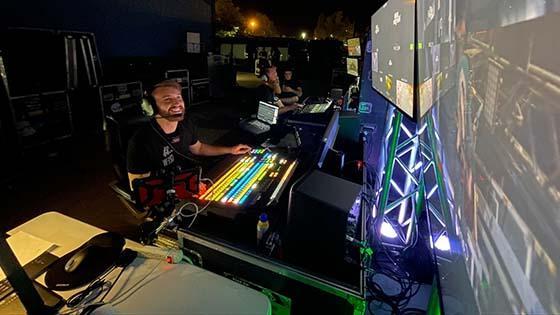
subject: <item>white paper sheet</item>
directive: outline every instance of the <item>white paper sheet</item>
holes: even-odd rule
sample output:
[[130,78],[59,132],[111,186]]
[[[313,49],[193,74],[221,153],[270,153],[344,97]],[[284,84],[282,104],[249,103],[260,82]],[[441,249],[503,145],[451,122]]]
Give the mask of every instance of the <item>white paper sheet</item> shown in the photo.
[[[56,244],[44,240],[22,231],[19,231],[13,235],[8,238],[7,241],[18,260],[21,266],[23,266],[38,257],[45,252],[50,250],[57,246]],[[7,277],[0,268],[0,281],[5,279]]]

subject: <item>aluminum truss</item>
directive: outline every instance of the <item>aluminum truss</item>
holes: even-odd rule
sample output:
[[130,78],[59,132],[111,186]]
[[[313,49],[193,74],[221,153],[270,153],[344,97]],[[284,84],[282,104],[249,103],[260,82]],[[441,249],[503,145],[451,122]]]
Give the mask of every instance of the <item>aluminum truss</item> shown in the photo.
[[435,220],[431,221],[432,231],[432,245],[441,251],[449,251],[449,241],[447,227],[451,220],[449,211],[453,204],[452,197],[447,196],[447,190],[446,183],[443,179],[444,170],[437,154],[442,145],[430,114],[423,122],[418,124],[410,120],[398,111],[393,109],[388,112],[388,129],[385,134],[383,151],[381,157],[383,167],[382,174],[382,182],[375,207],[372,215],[375,217],[382,216],[377,227],[382,240],[385,245],[403,249],[412,246],[416,242],[418,233],[417,218],[424,210],[428,211]]

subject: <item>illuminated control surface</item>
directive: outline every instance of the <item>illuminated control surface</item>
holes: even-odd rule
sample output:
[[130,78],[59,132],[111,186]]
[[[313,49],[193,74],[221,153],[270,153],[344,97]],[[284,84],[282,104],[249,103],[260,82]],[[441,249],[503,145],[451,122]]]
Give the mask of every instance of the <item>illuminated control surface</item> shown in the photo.
[[227,206],[249,206],[262,199],[265,192],[268,199],[267,202],[271,202],[277,199],[290,176],[293,172],[297,163],[284,158],[279,154],[263,149],[254,149],[250,153],[239,160],[234,164],[222,175],[215,181],[214,185],[207,190],[199,199],[203,201],[212,201]]

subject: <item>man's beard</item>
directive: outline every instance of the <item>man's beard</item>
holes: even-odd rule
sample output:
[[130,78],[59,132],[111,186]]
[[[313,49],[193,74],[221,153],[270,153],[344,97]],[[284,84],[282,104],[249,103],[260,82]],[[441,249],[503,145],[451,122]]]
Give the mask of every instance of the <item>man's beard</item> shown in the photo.
[[176,114],[170,114],[168,113],[167,115],[163,116],[163,118],[169,121],[182,121],[184,118],[184,113]]

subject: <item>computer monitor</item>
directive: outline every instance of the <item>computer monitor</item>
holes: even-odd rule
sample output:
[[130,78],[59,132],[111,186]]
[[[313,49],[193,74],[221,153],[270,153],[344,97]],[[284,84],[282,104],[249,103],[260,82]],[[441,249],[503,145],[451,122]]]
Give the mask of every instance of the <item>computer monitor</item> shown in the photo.
[[322,143],[319,155],[319,159],[317,164],[319,168],[323,168],[323,163],[328,153],[333,147],[338,133],[339,125],[339,112],[335,111],[332,116],[327,126],[322,138]]
[[352,76],[359,76],[359,66],[358,59],[356,58],[346,58],[347,70],[347,74],[348,74]]
[[347,40],[348,54],[348,56],[355,57],[360,57],[361,55],[361,49],[360,42],[360,38],[352,38]]
[[261,101],[259,101],[259,105],[258,109],[257,116],[258,119],[271,125],[273,125],[277,123],[279,113],[279,109],[277,106]]

